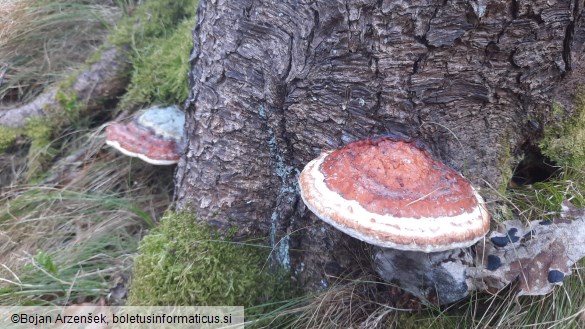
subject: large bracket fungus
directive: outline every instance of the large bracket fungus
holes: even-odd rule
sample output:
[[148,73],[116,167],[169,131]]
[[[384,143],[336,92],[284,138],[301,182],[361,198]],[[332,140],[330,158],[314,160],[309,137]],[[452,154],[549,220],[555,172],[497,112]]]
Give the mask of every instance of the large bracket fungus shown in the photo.
[[106,129],[106,143],[115,148],[124,154],[133,157],[137,157],[149,163],[157,165],[168,165],[177,163],[185,147],[185,138],[184,134],[185,114],[176,106],[168,107],[153,107],[141,112],[137,115],[128,123],[121,123],[115,122],[108,125]]
[[435,252],[470,246],[483,237],[489,231],[489,216],[483,200],[466,179],[452,169],[435,160],[426,152],[413,143],[386,137],[355,142],[335,151],[325,151],[316,159],[307,164],[299,177],[301,196],[308,208],[320,218],[342,231],[361,240],[380,247],[421,252]]
[[[451,259],[471,264],[473,258],[464,254],[459,256],[461,249],[473,245],[489,231],[490,217],[483,200],[467,180],[454,170],[433,159],[430,154],[412,142],[386,137],[355,142],[337,150],[324,152],[316,159],[307,164],[299,177],[301,196],[308,208],[321,219],[347,234],[378,247],[375,258],[376,267],[382,278],[394,283],[420,297],[427,298],[438,294],[440,299],[451,301],[458,299],[460,294],[453,294],[454,282],[465,278],[465,267],[448,265]],[[430,293],[436,282],[446,282],[446,288],[441,291]],[[460,285],[457,290],[467,292],[467,287]],[[452,257],[454,251],[457,257]]]
[[[299,178],[301,197],[309,209],[318,217],[343,232],[375,246],[374,265],[381,278],[406,290],[423,300],[437,304],[452,303],[467,296],[471,290],[496,291],[519,279],[519,294],[545,294],[571,272],[569,267],[585,255],[585,216],[581,210],[581,218],[573,221],[561,220],[550,225],[535,222],[526,227],[518,221],[506,221],[486,239],[490,224],[490,217],[482,198],[466,179],[457,172],[432,158],[430,154],[412,142],[390,138],[378,138],[355,142],[335,151],[326,151],[306,165]],[[565,204],[564,209],[574,209]]]

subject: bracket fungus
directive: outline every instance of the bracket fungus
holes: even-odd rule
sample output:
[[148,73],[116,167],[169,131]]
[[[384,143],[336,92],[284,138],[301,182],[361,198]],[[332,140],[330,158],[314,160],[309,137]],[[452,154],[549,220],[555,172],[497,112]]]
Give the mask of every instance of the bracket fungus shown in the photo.
[[495,292],[516,281],[518,295],[542,295],[551,291],[554,286],[561,285],[564,278],[571,273],[571,266],[585,256],[585,209],[578,209],[565,200],[562,207],[561,218],[554,221],[534,221],[526,225],[517,220],[505,221],[486,238],[482,239],[489,230],[490,218],[483,200],[467,180],[450,168],[435,160],[426,152],[411,142],[390,138],[378,138],[355,142],[334,151],[326,151],[306,165],[299,177],[301,197],[309,209],[318,217],[343,232],[375,246],[374,257],[375,269],[382,279],[397,285],[422,300],[436,304],[448,304],[468,296],[470,291],[477,290]]
[[185,114],[176,106],[170,106],[168,107],[153,107],[141,112],[128,123],[120,123],[118,122],[110,123],[106,129],[106,143],[126,155],[133,157],[137,157],[149,163],[156,165],[168,165],[177,163],[185,147],[184,125],[185,121]]
[[[309,209],[318,217],[343,232],[377,247],[374,258],[376,269],[383,279],[396,283],[402,288],[423,299],[441,299],[441,303],[459,300],[467,291],[464,280],[466,267],[472,264],[473,258],[470,254],[462,253],[463,248],[473,245],[489,231],[490,217],[482,198],[466,179],[454,170],[433,159],[430,154],[412,142],[386,137],[353,142],[335,151],[326,151],[306,165],[299,178],[301,197]],[[462,281],[458,287],[453,283]],[[437,288],[437,282],[443,282]]]
[[320,156],[307,164],[299,177],[301,196],[307,207],[321,219],[347,234],[366,242],[380,247],[421,252],[437,252],[473,245],[488,232],[490,218],[482,198],[466,179],[452,169],[432,158],[430,154],[410,142],[385,137],[354,142],[338,150],[322,152]]

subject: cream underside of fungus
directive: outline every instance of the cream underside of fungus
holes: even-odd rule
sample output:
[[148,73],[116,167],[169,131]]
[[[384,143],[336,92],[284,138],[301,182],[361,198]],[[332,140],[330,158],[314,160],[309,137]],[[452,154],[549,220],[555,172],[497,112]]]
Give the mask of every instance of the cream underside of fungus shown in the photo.
[[126,149],[120,145],[119,141],[106,140],[106,144],[116,149],[125,155],[132,157],[137,157],[142,160],[148,163],[156,165],[170,165],[175,164],[179,161],[175,160],[171,160],[153,159],[144,154],[139,153],[135,153]]
[[[320,170],[320,166],[331,151],[327,151],[307,164],[300,177],[301,196],[307,207],[321,219],[345,233],[370,244],[382,247],[414,251],[435,252],[471,246],[481,239],[489,227],[489,215],[483,200],[476,190],[472,188],[474,195],[477,200],[477,206],[470,210],[451,217],[422,217],[418,218],[400,217],[372,213],[355,200],[348,200],[326,186],[324,174]],[[415,200],[411,202],[417,202],[423,200]]]

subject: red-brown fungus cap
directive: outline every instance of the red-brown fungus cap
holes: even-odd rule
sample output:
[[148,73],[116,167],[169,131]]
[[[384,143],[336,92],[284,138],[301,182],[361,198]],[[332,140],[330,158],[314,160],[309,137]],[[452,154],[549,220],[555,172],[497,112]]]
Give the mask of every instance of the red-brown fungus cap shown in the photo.
[[354,142],[338,150],[324,152],[316,159],[307,164],[299,177],[301,195],[307,207],[321,219],[353,237],[377,246],[406,250],[432,252],[470,246],[483,237],[489,231],[489,216],[483,200],[467,180],[454,170],[435,160],[426,152],[409,142],[387,138]]
[[184,113],[175,107],[170,107],[164,108],[154,107],[141,113],[133,120],[127,124],[119,123],[111,123],[106,129],[106,143],[111,146],[117,149],[128,156],[137,157],[149,163],[157,165],[170,165],[178,162],[184,147],[183,132],[184,120]]

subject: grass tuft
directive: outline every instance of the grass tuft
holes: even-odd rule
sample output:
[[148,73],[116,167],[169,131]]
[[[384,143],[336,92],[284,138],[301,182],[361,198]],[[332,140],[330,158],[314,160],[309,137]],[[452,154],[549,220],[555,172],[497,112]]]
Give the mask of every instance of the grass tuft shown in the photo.
[[76,0],[70,1],[48,0],[14,0],[9,2],[3,13],[0,9],[0,81],[0,102],[26,102],[41,92],[45,86],[61,79],[68,74],[72,67],[78,67],[101,44],[114,24],[121,16],[121,9],[106,0]]
[[6,199],[0,200],[5,205],[0,212],[0,235],[4,235],[0,248],[5,253],[0,259],[4,267],[1,277],[5,278],[0,286],[0,303],[4,305],[43,304],[65,305],[74,302],[90,300],[98,296],[105,296],[113,285],[113,280],[123,279],[123,271],[127,273],[131,265],[131,253],[137,249],[137,236],[141,235],[143,227],[151,225],[153,221],[135,206],[132,201],[115,195],[82,193],[47,187],[23,187],[11,190]]
[[562,200],[569,200],[574,205],[578,207],[585,207],[585,172],[580,170],[567,169],[559,172],[557,176],[549,181],[539,182],[529,185],[510,188],[507,190],[506,203],[519,218],[526,222],[534,220],[545,220],[559,218]]

